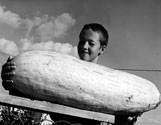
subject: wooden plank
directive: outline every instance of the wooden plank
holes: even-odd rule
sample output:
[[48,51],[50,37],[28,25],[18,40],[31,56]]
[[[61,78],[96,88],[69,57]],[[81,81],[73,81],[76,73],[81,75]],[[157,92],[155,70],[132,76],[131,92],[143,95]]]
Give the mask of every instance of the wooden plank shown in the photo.
[[91,111],[83,110],[66,106],[52,103],[44,101],[33,100],[26,98],[20,97],[4,94],[0,94],[0,104],[2,105],[6,105],[13,106],[17,107],[30,109],[43,112],[52,113],[50,112],[74,116],[83,118],[97,120],[99,121],[114,122],[114,116],[106,114]]

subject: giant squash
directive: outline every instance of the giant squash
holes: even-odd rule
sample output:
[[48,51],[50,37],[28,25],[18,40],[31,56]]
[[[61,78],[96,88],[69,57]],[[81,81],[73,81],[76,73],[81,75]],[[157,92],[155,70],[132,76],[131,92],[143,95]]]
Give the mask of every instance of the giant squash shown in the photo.
[[126,115],[139,114],[143,112],[151,110],[155,108],[159,105],[160,101],[160,94],[158,90],[154,84],[147,80],[138,76],[96,64],[90,62],[86,62],[71,56],[54,52],[44,51],[29,51],[16,56],[13,60],[16,64],[16,75],[12,77],[13,81],[14,81],[13,86],[16,90],[30,98],[33,98],[39,100],[43,100],[51,102],[81,109],[93,111],[110,114],[117,115]]

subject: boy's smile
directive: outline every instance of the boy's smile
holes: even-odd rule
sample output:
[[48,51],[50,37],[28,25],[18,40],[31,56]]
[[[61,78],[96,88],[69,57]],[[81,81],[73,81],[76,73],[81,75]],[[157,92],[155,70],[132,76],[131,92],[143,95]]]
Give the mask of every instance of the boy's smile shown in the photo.
[[102,51],[100,41],[100,33],[92,30],[93,29],[87,29],[83,31],[80,36],[79,41],[78,48],[78,52],[80,59],[91,62],[94,62],[98,57],[101,51]]

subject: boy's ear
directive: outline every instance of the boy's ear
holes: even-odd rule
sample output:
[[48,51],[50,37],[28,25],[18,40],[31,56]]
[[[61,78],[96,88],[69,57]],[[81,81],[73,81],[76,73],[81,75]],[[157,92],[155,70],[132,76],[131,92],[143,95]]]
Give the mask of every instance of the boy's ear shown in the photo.
[[104,53],[105,49],[106,49],[106,45],[102,45],[104,46],[101,46],[100,51],[98,55],[99,56]]

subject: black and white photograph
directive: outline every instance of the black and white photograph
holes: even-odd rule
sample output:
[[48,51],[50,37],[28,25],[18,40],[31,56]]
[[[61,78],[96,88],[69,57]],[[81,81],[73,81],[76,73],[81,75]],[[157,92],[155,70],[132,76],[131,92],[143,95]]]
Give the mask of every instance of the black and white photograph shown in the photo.
[[0,0],[0,72],[1,76],[0,81],[0,125],[161,125],[161,31],[161,0]]

